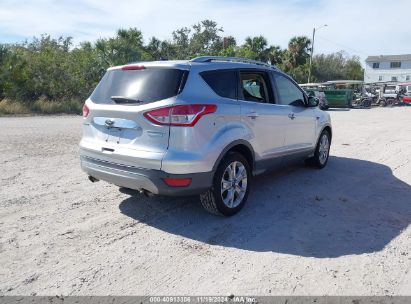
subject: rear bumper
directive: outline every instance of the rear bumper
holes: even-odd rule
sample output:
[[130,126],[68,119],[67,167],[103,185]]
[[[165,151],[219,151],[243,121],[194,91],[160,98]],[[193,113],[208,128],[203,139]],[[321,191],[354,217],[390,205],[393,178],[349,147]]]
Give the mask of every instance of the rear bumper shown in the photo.
[[[187,174],[169,174],[161,170],[147,169],[113,163],[83,155],[81,157],[81,168],[89,175],[93,177],[119,186],[137,190],[146,190],[154,194],[172,196],[183,196],[199,194],[204,192],[211,187],[214,172],[207,172]],[[191,185],[184,187],[170,187],[164,183],[163,178],[192,178]]]

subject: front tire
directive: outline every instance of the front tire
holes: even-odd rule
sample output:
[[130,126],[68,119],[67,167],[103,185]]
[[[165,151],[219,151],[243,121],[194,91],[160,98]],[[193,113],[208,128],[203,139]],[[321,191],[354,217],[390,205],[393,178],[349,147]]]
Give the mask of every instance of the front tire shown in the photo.
[[212,187],[206,192],[200,195],[200,200],[203,207],[209,212],[216,215],[231,216],[235,214],[241,210],[247,200],[250,188],[251,174],[250,166],[245,158],[240,153],[232,153],[223,159],[219,165],[214,176]]
[[331,141],[330,134],[327,130],[323,130],[319,138],[315,151],[314,156],[311,158],[307,159],[307,163],[310,165],[318,168],[321,169],[325,167],[328,161],[329,155],[330,145]]

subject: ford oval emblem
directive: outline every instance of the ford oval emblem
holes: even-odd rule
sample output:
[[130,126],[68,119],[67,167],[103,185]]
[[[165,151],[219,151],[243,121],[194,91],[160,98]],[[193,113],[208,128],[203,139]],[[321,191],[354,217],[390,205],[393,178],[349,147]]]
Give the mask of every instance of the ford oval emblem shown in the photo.
[[110,119],[107,119],[105,122],[105,124],[108,128],[113,126],[114,124],[114,120]]

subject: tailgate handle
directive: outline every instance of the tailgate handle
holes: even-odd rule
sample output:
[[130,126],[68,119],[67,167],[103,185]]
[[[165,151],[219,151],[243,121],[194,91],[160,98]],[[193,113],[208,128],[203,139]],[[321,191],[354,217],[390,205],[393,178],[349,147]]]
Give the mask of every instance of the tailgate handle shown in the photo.
[[94,117],[93,119],[94,123],[100,126],[103,126],[107,128],[128,129],[140,129],[140,126],[135,122],[131,120],[123,119],[119,118],[99,117]]
[[102,150],[102,152],[108,152],[113,153],[115,150],[111,148],[107,148],[103,147]]

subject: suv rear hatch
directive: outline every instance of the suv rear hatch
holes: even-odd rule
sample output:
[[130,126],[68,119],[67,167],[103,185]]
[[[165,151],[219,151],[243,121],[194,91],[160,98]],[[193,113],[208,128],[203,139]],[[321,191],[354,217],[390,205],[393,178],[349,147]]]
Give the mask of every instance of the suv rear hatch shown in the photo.
[[169,133],[169,125],[155,125],[142,115],[147,111],[174,103],[177,95],[182,91],[188,72],[188,67],[156,66],[128,65],[118,68],[113,68],[108,70],[86,103],[89,111],[84,123],[82,140],[80,144],[83,157],[88,157],[112,163],[141,168],[161,170],[161,161],[168,147]]

